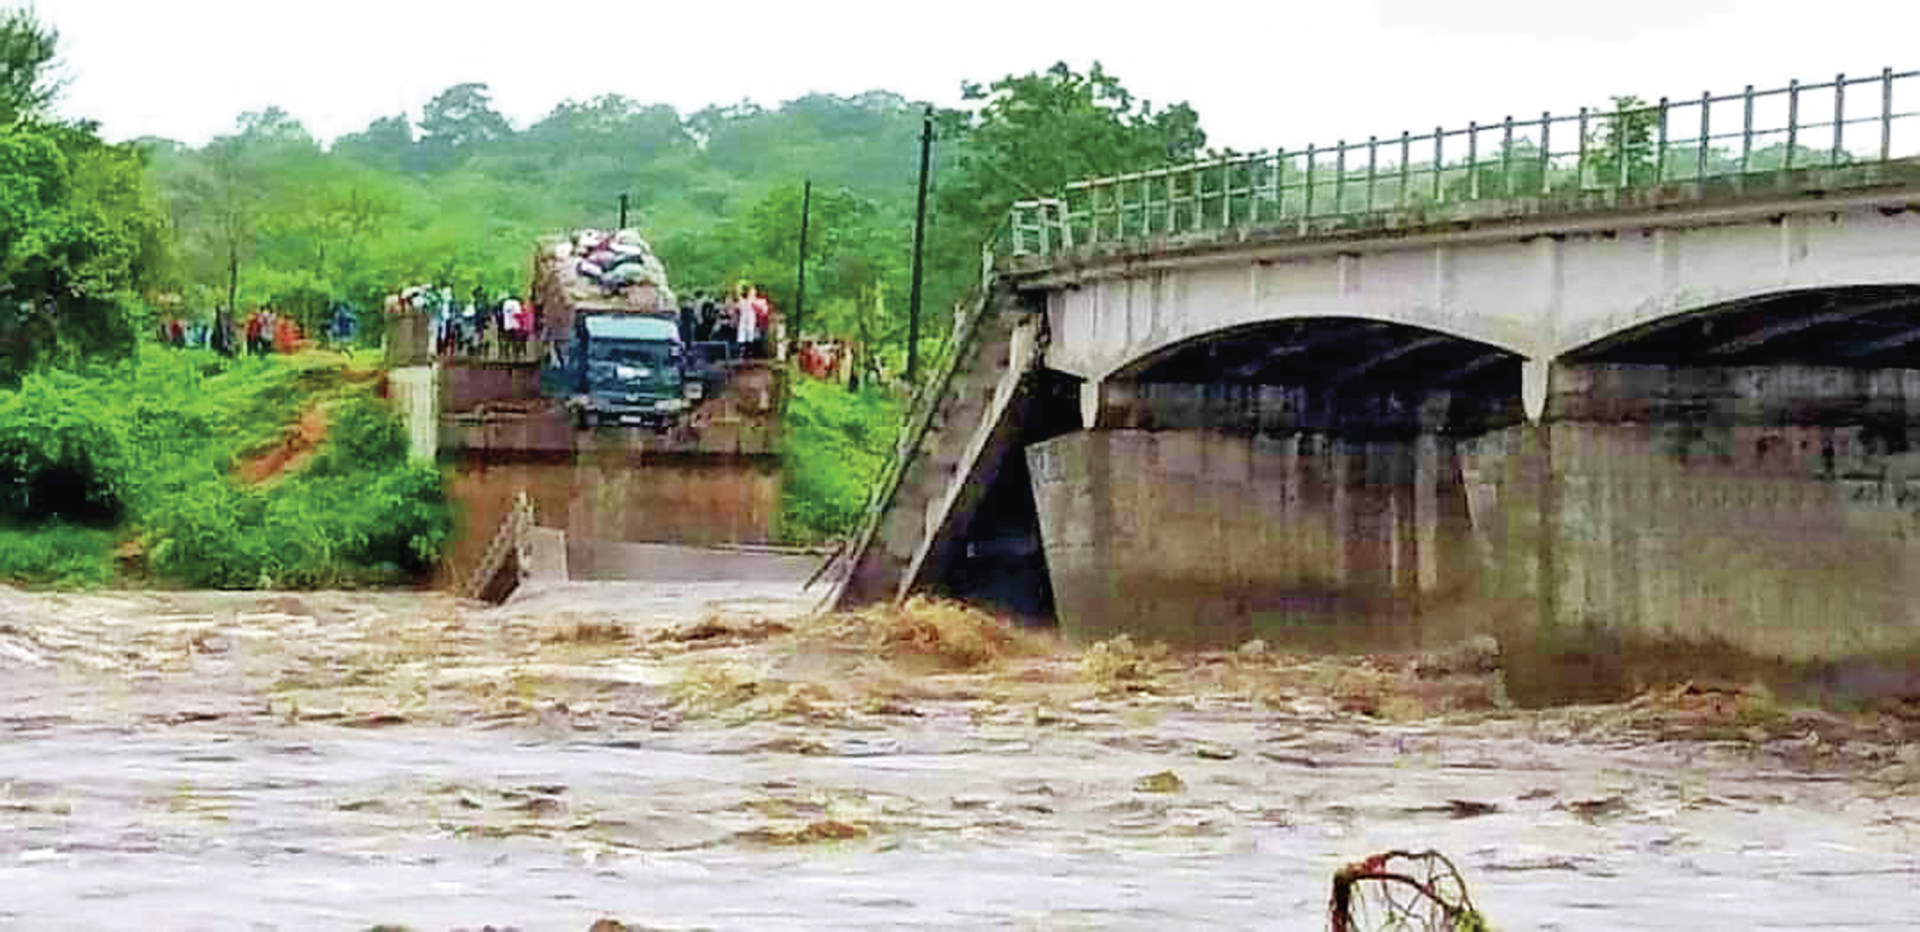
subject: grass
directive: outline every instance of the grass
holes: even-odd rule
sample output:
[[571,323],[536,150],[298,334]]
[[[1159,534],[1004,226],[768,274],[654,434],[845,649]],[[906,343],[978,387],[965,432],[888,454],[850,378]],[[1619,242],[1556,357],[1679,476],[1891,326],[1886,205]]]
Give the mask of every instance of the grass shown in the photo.
[[872,485],[877,481],[895,443],[903,409],[903,402],[881,391],[849,392],[841,385],[795,375],[783,425],[784,480],[781,525],[783,539],[797,545],[845,539],[857,532]]
[[[206,352],[149,346],[133,360],[78,372],[50,371],[29,375],[17,391],[0,393],[0,487],[28,490],[0,503],[0,579],[37,586],[96,586],[115,581],[121,554],[136,581],[216,588],[304,588],[407,581],[436,561],[451,531],[451,512],[438,470],[408,463],[404,429],[376,396],[377,376],[332,353],[227,359]],[[256,483],[239,478],[239,466],[282,451],[302,417],[325,431],[318,443]]]
[[56,521],[38,527],[0,526],[0,578],[42,587],[73,589],[101,587],[112,582],[116,573],[114,554],[118,535],[115,529],[68,525]]

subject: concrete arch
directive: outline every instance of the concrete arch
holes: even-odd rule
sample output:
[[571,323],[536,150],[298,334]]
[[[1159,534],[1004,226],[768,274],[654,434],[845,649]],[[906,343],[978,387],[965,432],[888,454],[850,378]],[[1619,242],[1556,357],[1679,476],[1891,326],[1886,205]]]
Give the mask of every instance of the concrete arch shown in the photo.
[[1532,329],[1533,317],[1502,306],[1493,313],[1476,313],[1460,300],[1437,301],[1400,286],[1410,278],[1389,279],[1383,271],[1369,291],[1339,288],[1338,269],[1359,263],[1327,261],[1295,267],[1221,266],[1110,277],[1048,292],[1049,329],[1053,338],[1046,357],[1049,368],[1097,382],[1140,368],[1154,357],[1228,333],[1305,320],[1344,319],[1413,328],[1527,356],[1534,356],[1540,335]]
[[[1397,315],[1318,315],[1296,314],[1241,322],[1163,342],[1119,363],[1102,375],[1100,381],[1132,381],[1151,378],[1157,369],[1176,365],[1201,351],[1245,341],[1227,353],[1223,369],[1211,374],[1223,381],[1250,381],[1267,368],[1311,359],[1330,359],[1319,374],[1334,381],[1363,376],[1367,371],[1419,357],[1429,361],[1442,356],[1433,381],[1440,382],[1466,377],[1494,362],[1523,359],[1526,353],[1514,347],[1497,343],[1458,327],[1443,328],[1397,319]],[[1306,325],[1301,332],[1289,332],[1288,325]]]
[[[1749,324],[1743,329],[1729,329],[1713,340],[1696,339],[1698,354],[1690,354],[1695,361],[1708,364],[1739,354],[1802,338],[1819,328],[1849,330],[1850,326],[1909,314],[1920,325],[1920,262],[1913,269],[1859,279],[1780,287],[1731,288],[1713,295],[1678,294],[1672,302],[1655,302],[1606,321],[1591,332],[1574,335],[1554,353],[1555,358],[1594,358],[1630,350],[1635,346],[1700,324],[1725,320]],[[1910,342],[1920,344],[1920,329],[1916,329]],[[1748,322],[1739,318],[1762,318]]]

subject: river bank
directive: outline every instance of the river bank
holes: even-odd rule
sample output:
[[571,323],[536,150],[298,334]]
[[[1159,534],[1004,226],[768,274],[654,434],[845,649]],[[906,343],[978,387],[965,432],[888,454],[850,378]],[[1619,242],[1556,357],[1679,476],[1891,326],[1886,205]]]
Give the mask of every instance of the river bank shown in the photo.
[[1259,649],[1175,656],[1116,643],[1079,651],[945,607],[818,619],[796,581],[638,587],[604,584],[534,587],[497,609],[426,593],[0,593],[0,825],[0,870],[10,891],[0,922],[19,928],[239,927],[583,928],[603,916],[650,928],[1319,928],[1329,875],[1344,860],[1387,847],[1437,847],[1459,858],[1482,907],[1500,928],[1913,927],[1920,857],[1920,722],[1896,710],[1795,710],[1741,689],[1674,688],[1626,704],[1526,711],[1503,708],[1483,655],[1312,659]]

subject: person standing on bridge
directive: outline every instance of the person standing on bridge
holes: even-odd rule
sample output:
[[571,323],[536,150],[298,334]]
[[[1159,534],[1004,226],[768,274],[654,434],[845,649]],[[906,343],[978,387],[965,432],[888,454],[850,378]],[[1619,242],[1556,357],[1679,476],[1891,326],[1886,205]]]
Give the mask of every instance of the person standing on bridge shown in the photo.
[[681,338],[683,344],[690,345],[699,339],[697,328],[695,296],[681,297],[678,309],[678,319]]
[[753,301],[755,292],[751,285],[742,283],[739,288],[737,300],[734,307],[736,329],[735,334],[739,355],[743,358],[748,357],[757,338],[757,318]]
[[754,318],[756,335],[754,342],[754,353],[757,358],[772,358],[770,343],[771,337],[771,310],[769,300],[755,288],[751,293],[750,303]]
[[713,341],[721,331],[719,307],[715,297],[702,291],[699,295],[699,317],[700,339],[704,341]]

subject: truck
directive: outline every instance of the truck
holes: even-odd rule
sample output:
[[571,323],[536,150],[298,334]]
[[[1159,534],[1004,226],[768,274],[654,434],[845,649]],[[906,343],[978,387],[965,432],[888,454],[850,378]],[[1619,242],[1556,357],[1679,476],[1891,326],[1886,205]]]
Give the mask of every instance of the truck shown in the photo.
[[592,312],[574,315],[575,329],[562,379],[568,392],[567,402],[580,429],[593,429],[604,423],[668,430],[705,397],[706,382],[694,371],[676,323],[659,316]]

